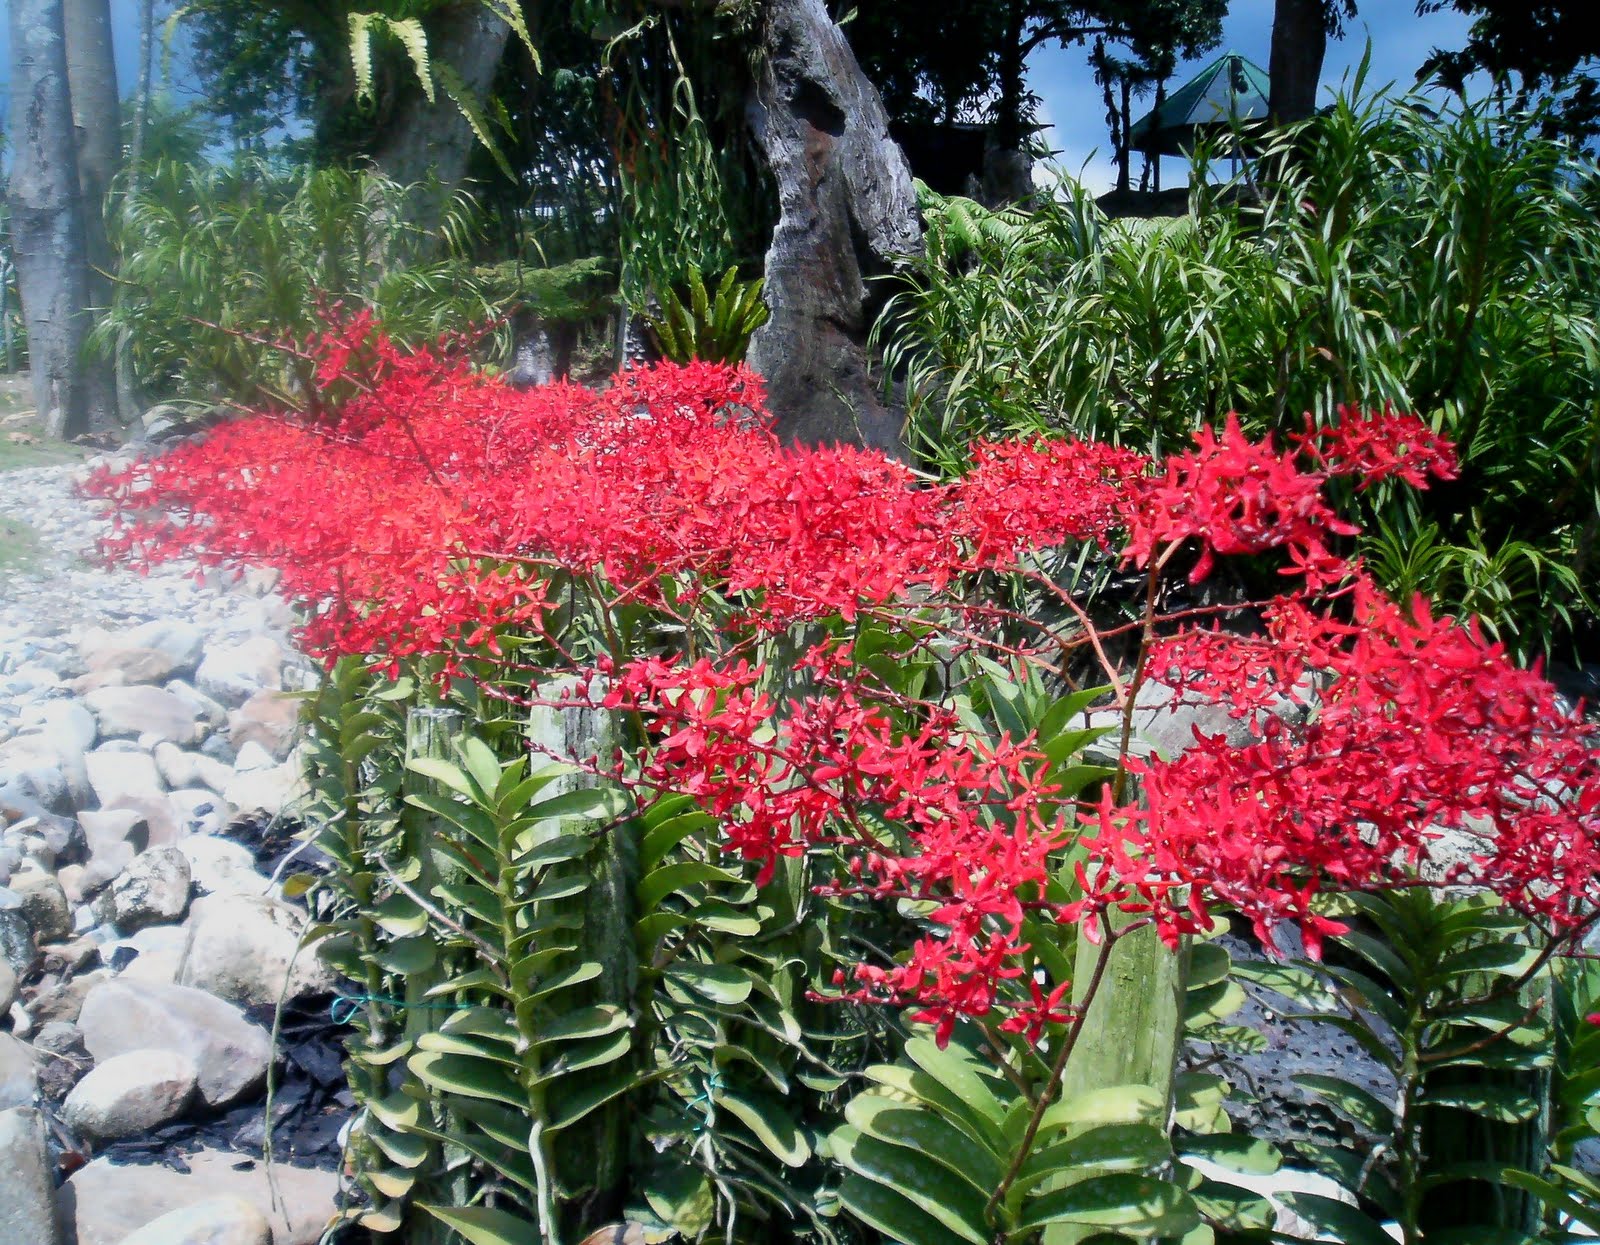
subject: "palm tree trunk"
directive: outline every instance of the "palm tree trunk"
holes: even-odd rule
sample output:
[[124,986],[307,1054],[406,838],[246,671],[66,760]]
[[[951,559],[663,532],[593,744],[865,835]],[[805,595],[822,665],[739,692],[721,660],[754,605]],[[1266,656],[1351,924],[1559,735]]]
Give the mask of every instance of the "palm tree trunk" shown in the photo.
[[[77,150],[77,164],[82,197],[89,305],[97,313],[110,306],[114,260],[103,215],[111,183],[122,162],[120,107],[108,0],[63,0],[63,19],[69,87]],[[109,359],[85,357],[82,362],[91,429],[113,428],[120,422],[113,370]]]
[[90,325],[83,208],[73,130],[62,0],[11,0],[8,7],[11,54],[11,132],[15,156],[9,188],[15,261],[29,339],[30,364],[36,408],[47,436],[71,437],[89,430],[90,405],[80,366],[81,350]]

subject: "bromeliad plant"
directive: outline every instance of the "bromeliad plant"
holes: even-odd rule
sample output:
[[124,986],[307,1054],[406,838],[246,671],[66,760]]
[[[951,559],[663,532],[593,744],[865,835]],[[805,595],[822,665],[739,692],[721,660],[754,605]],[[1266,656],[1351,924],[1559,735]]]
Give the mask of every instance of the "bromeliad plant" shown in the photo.
[[[1187,1163],[1189,1154],[1256,1171],[1276,1161],[1266,1148],[1228,1135],[1220,1080],[1172,1080],[1175,1034],[1126,1084],[1079,1088],[1087,1026],[1149,986],[1119,969],[1142,939],[1172,971],[1173,1009],[1219,1042],[1238,994],[1215,947],[1189,948],[1231,910],[1269,944],[1276,926],[1298,926],[1310,954],[1353,930],[1324,897],[1458,886],[1495,895],[1551,952],[1587,928],[1600,895],[1600,785],[1592,730],[1471,626],[1392,602],[1338,549],[1355,531],[1327,500],[1335,480],[1421,487],[1455,472],[1452,449],[1413,417],[1345,409],[1279,448],[1227,424],[1161,461],[1093,441],[980,442],[960,479],[936,486],[876,452],[782,446],[769,430],[756,375],[702,363],[625,373],[600,394],[564,385],[521,393],[430,353],[404,354],[364,321],[323,339],[322,383],[345,398],[316,421],[260,416],[90,484],[118,510],[115,554],[275,564],[305,611],[301,641],[332,670],[316,714],[319,840],[338,865],[325,900],[331,957],[353,980],[352,1084],[363,1110],[355,1142],[368,1226],[430,1241],[443,1225],[476,1245],[577,1239],[622,1217],[660,1234],[735,1240],[1076,1241],[1097,1233],[1203,1242],[1270,1226],[1266,1204]],[[1281,572],[1283,591],[1247,604],[1168,606],[1172,579],[1204,580],[1221,559],[1251,559]],[[1138,749],[1135,725],[1158,689],[1211,711],[1173,756]],[[1073,590],[1085,558],[1120,565],[1139,589],[1125,609]]]

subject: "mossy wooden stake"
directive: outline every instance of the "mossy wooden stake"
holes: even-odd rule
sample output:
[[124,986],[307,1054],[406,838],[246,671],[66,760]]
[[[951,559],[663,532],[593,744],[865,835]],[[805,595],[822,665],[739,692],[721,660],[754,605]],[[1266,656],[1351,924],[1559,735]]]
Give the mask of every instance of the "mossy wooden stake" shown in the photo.
[[[638,877],[637,839],[634,824],[625,820],[597,835],[594,850],[580,865],[593,878],[587,890],[567,901],[580,910],[579,958],[597,962],[601,970],[590,1000],[630,1011],[637,986],[633,925],[635,917],[634,893]],[[595,1111],[566,1133],[557,1163],[567,1187],[592,1187],[586,1214],[618,1214],[628,1158],[627,1103],[621,1099]],[[578,704],[534,706],[527,729],[535,773],[544,758],[570,762],[609,761],[616,747],[617,723],[610,711]],[[540,796],[546,798],[602,781],[593,774],[575,773],[558,777]],[[542,699],[556,703],[577,686],[570,677],[543,685],[537,690]]]
[[[1170,951],[1160,940],[1152,925],[1121,936],[1112,950],[1107,970],[1085,1017],[1083,1029],[1066,1067],[1061,1093],[1063,1099],[1095,1089],[1116,1085],[1141,1084],[1151,1086],[1164,1096],[1170,1110],[1177,1053],[1183,1027],[1187,955]],[[1076,1003],[1092,977],[1100,948],[1080,938],[1076,956],[1074,992]],[[1043,1245],[1073,1245],[1094,1235],[1096,1230],[1057,1225],[1046,1228]],[[1124,924],[1130,919],[1112,913],[1113,926]]]
[[[406,882],[411,891],[435,903],[434,888],[440,876],[433,850],[434,838],[451,833],[447,822],[412,806],[404,814],[400,859],[390,862],[391,867],[415,869],[415,876]],[[406,720],[406,760],[424,757],[455,761],[455,744],[465,728],[460,712],[436,707],[419,707],[409,710]],[[453,966],[442,951],[427,965],[405,974],[403,1034],[414,1050],[419,1037],[438,1028],[447,1013],[436,1009],[427,993],[446,978]],[[435,1201],[450,1205],[466,1205],[471,1192],[470,1155],[454,1146],[441,1145],[440,1188],[438,1194],[420,1185],[412,1194],[416,1201]],[[429,1214],[413,1211],[408,1215],[405,1239],[412,1245],[443,1245],[453,1239],[453,1231]],[[432,1113],[431,1126],[442,1132],[450,1131],[448,1112],[429,1094],[422,1095],[426,1110]],[[448,793],[446,789],[406,768],[406,792]],[[435,936],[442,939],[446,931],[433,929]]]

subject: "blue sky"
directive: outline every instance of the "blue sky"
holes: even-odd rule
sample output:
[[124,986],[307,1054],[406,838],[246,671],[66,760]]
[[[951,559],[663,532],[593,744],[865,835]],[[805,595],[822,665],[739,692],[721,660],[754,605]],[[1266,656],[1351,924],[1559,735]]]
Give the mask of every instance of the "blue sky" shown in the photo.
[[[1452,11],[1418,17],[1413,0],[1360,0],[1358,19],[1349,23],[1344,39],[1330,43],[1322,75],[1325,93],[1354,71],[1370,40],[1372,51],[1371,86],[1392,82],[1409,88],[1416,69],[1433,47],[1459,48],[1465,39],[1469,19]],[[1043,119],[1051,125],[1045,136],[1063,169],[1082,176],[1093,192],[1110,188],[1114,174],[1100,91],[1088,66],[1086,49],[1046,47],[1037,53],[1030,64],[1031,86],[1043,99]],[[1268,64],[1273,0],[1232,0],[1221,47],[1196,61],[1180,64],[1171,86],[1181,85],[1192,73],[1224,50],[1235,50],[1265,68]],[[137,0],[111,0],[120,87],[125,95],[133,89],[137,71]],[[181,46],[172,60],[173,86],[180,99],[196,89],[185,76]],[[0,22],[0,81],[8,75],[9,53],[6,25]],[[1167,185],[1180,173],[1175,161],[1166,168]],[[1150,99],[1135,103],[1135,116],[1148,109]],[[171,10],[170,2],[159,2],[158,15]],[[157,30],[158,73],[161,31]]]
[[[1452,11],[1418,17],[1413,0],[1360,0],[1358,18],[1348,23],[1343,40],[1330,41],[1322,75],[1323,103],[1346,75],[1352,76],[1370,41],[1373,55],[1367,85],[1374,87],[1393,82],[1403,89],[1411,87],[1416,70],[1433,47],[1460,48],[1464,43],[1470,19]],[[1043,100],[1043,119],[1051,124],[1044,139],[1060,153],[1056,160],[1064,170],[1076,175],[1081,168],[1084,182],[1095,194],[1110,188],[1115,178],[1102,98],[1087,61],[1087,49],[1050,47],[1039,51],[1030,64],[1031,85]],[[1264,68],[1268,68],[1273,0],[1231,0],[1221,47],[1196,60],[1180,64],[1169,87],[1176,88],[1223,51],[1234,50]],[[1183,163],[1174,159],[1164,166],[1164,184],[1173,185]],[[1154,99],[1135,102],[1134,119],[1147,112]]]

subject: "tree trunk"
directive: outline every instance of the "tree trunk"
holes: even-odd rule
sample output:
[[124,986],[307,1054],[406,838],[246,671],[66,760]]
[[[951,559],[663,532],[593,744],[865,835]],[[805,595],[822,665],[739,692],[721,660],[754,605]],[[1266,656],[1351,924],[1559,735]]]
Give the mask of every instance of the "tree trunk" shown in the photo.
[[[399,106],[371,155],[380,173],[403,185],[431,182],[412,199],[412,223],[430,231],[438,228],[450,197],[464,180],[470,157],[478,141],[465,115],[436,81],[434,103],[430,103],[418,87]],[[449,66],[459,78],[463,91],[484,110],[510,34],[508,24],[477,0],[467,0],[442,14],[429,36],[429,58]]]
[[[139,67],[128,153],[128,171],[126,181],[126,193],[129,200],[137,196],[141,186],[144,151],[147,138],[151,84],[154,0],[139,0]],[[129,421],[143,413],[144,402],[135,376],[128,333],[124,330],[118,334],[115,361],[115,376],[118,407],[124,419]]]
[[[114,260],[103,215],[112,180],[122,163],[120,107],[108,0],[64,0],[63,13],[69,85],[77,150],[78,172],[82,196],[89,304],[97,313],[110,306]],[[82,360],[91,428],[106,429],[119,424],[114,372],[108,360],[90,357]]]
[[749,123],[777,185],[780,215],[766,259],[766,295],[773,317],[754,337],[749,361],[767,378],[769,403],[782,436],[807,443],[850,442],[897,453],[901,450],[900,420],[881,403],[870,373],[866,342],[870,312],[866,276],[921,248],[920,227],[909,166],[888,132],[888,120],[880,99],[821,0],[772,0],[766,12],[761,57],[747,111]]
[[1271,40],[1269,76],[1270,80],[1269,112],[1275,123],[1289,123],[1310,117],[1315,111],[1319,83],[1328,34],[1328,18],[1325,0],[1276,0]]
[[984,206],[996,209],[1025,201],[1034,191],[1029,141],[1023,121],[1026,93],[1026,26],[1023,6],[1015,0],[1010,0],[997,71],[999,94],[993,121],[986,136],[982,182]]
[[75,149],[61,0],[9,0],[11,55],[11,134],[15,152],[10,187],[14,257],[29,337],[30,364],[36,407],[47,435],[66,438],[88,431],[90,408],[79,357],[90,325],[83,211]]

